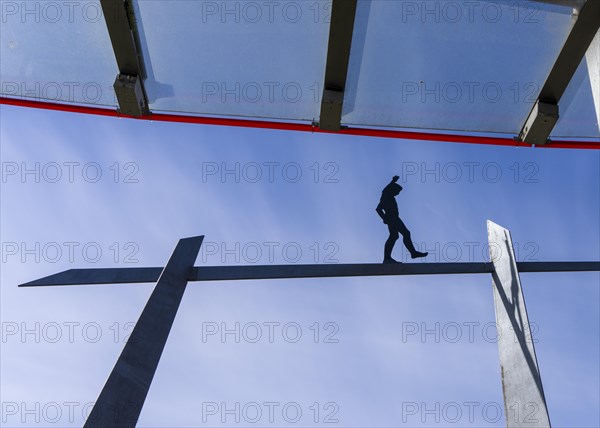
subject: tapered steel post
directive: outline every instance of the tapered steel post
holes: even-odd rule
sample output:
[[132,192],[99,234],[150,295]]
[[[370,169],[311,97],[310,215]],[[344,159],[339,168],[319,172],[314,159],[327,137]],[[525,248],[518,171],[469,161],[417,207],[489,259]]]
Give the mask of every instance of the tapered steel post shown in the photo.
[[152,293],[135,326],[129,339],[116,363],[87,420],[84,427],[120,428],[135,427],[137,422],[171,328],[204,237],[200,236],[180,240],[162,272]]
[[525,427],[550,427],[550,422],[532,337],[512,242],[509,231],[488,220],[488,237],[491,257],[494,269],[492,273],[494,301],[498,334],[498,344],[506,422],[508,428]]

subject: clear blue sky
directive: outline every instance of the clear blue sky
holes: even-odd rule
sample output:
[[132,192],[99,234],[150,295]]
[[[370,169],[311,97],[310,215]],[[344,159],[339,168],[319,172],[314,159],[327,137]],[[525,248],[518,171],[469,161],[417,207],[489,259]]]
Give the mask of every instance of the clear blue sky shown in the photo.
[[[419,247],[430,252],[425,262],[487,261],[486,219],[510,229],[519,262],[600,260],[600,152],[594,151],[518,148],[384,139],[139,121],[2,106],[0,110],[1,205],[0,227],[2,251],[0,299],[2,334],[0,361],[1,426],[81,426],[115,362],[153,287],[145,284],[18,289],[18,284],[71,268],[164,266],[179,238],[206,235],[196,265],[381,262],[387,230],[375,212],[382,188],[397,174],[404,189],[397,199],[401,216]],[[338,427],[505,426],[490,275],[327,279],[189,284],[139,421],[139,427],[328,426]],[[419,15],[388,13],[387,2],[360,2],[344,117],[349,124],[375,123],[510,132],[521,123],[562,42],[570,17],[563,7],[518,8],[500,0],[504,19],[496,24],[491,10],[455,25],[444,15],[441,23]],[[312,28],[315,10],[306,8],[298,29],[288,15],[269,26],[220,22],[220,15],[186,15],[186,24],[174,25],[170,16],[143,11],[144,40],[155,106],[164,110],[181,110],[193,105],[206,112],[310,119],[320,108],[312,97],[314,80],[321,82],[325,54],[314,47],[327,37],[326,9],[319,3],[319,21]],[[551,421],[555,427],[600,427],[600,273],[521,274]],[[41,55],[39,47],[74,27],[31,22],[32,14],[23,26],[2,25],[2,91],[21,81],[43,92],[49,81],[98,85],[103,89],[100,105],[115,102],[109,89],[116,70],[102,22],[76,21],[77,43],[63,37]],[[584,66],[566,96],[557,135],[598,137],[598,125]],[[240,72],[240,88],[296,82],[305,92],[299,105],[277,93],[274,103],[263,97],[258,103],[207,94],[211,86],[195,86],[187,69],[201,69],[198,81],[234,84]],[[223,37],[186,47],[167,43],[166,36],[190,36],[194,16]],[[451,89],[468,88],[474,82],[501,88],[503,95],[498,103],[477,90],[473,101],[465,94],[457,104]],[[250,55],[261,33],[276,51],[294,43],[295,55],[269,57],[267,48]],[[215,42],[225,40],[237,62],[231,69]],[[419,91],[439,85],[440,101]],[[412,263],[399,241],[394,257]],[[410,35],[386,47],[380,44],[402,33]],[[147,2],[147,7],[162,7],[163,2]],[[194,55],[177,57],[195,47]]]
[[[595,260],[599,259],[599,156],[597,152],[430,143],[144,122],[59,113],[2,106],[2,161],[6,174],[2,189],[2,367],[2,401],[18,405],[4,409],[7,426],[34,426],[22,403],[33,409],[38,402],[44,423],[44,404],[59,403],[63,413],[59,425],[81,425],[83,404],[94,401],[121,349],[128,322],[136,321],[152,285],[119,285],[17,290],[17,284],[73,267],[162,266],[180,237],[204,234],[208,248],[196,262],[214,265],[242,263],[287,263],[296,260],[296,249],[303,251],[298,262],[380,262],[387,232],[374,210],[383,187],[394,174],[402,175],[404,190],[398,198],[401,215],[417,242],[436,250],[426,261],[484,261],[487,218],[511,229],[519,260]],[[232,408],[258,402],[298,403],[303,412],[302,426],[314,426],[313,402],[321,406],[318,422],[335,410],[338,426],[400,426],[406,416],[406,426],[421,426],[421,412],[410,416],[411,402],[433,408],[459,402],[463,414],[455,426],[482,426],[494,419],[494,410],[502,398],[497,348],[489,323],[495,322],[490,277],[474,276],[372,278],[193,284],[189,285],[140,420],[140,426],[200,426],[204,402],[208,426],[243,426],[249,419],[221,424],[221,402]],[[536,350],[554,426],[598,426],[599,296],[598,273],[521,275],[530,318],[538,326]],[[207,174],[215,166],[233,168],[240,164],[240,178]],[[231,335],[210,334],[215,326],[233,329],[240,322],[240,343]],[[34,175],[7,174],[11,167],[34,169],[40,164],[40,184]],[[304,335],[294,344],[294,323],[285,337],[278,328],[297,322]],[[439,344],[434,335],[408,334],[416,327],[440,332]],[[478,402],[471,424],[464,403]],[[69,424],[69,402],[81,403]],[[261,326],[262,338],[254,344],[256,322]],[[430,415],[426,425],[445,426],[443,415],[439,425]],[[256,164],[262,167],[263,177],[255,183]],[[280,412],[276,423],[259,426],[286,426]],[[62,178],[54,184],[56,164],[60,166]],[[439,164],[439,174],[420,175],[424,169],[435,170]],[[265,164],[271,163],[274,173],[271,184]],[[222,259],[221,244],[234,251]],[[211,416],[211,403],[219,403],[217,416]],[[328,333],[339,343],[324,343]],[[270,344],[268,325],[276,329]],[[115,162],[121,172],[115,184]],[[298,167],[303,177],[293,183]],[[316,166],[322,172],[314,183]],[[399,244],[394,255],[403,256]],[[103,174],[95,184],[97,169]],[[416,166],[421,172],[408,175]]]

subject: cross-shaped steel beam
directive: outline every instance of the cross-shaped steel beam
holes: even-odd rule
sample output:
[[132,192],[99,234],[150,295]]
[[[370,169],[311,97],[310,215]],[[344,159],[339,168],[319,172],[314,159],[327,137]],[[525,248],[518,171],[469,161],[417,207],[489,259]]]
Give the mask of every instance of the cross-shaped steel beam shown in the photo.
[[[518,272],[600,271],[600,262],[516,262],[511,238],[508,230],[488,221],[488,237],[491,262],[469,263],[362,264],[241,266],[193,267],[204,237],[200,236],[180,240],[165,268],[73,269],[20,285],[26,287],[90,284],[157,282],[154,289],[86,422],[85,427],[134,427],[137,422],[188,281],[201,281],[368,276],[449,274],[492,274],[496,317],[500,328],[511,328],[516,332],[517,341],[505,339],[498,341],[505,407],[515,410],[518,405],[518,415],[530,415],[530,406],[535,406],[538,423],[526,422],[532,427],[549,426],[549,419],[533,342],[528,338],[530,328]],[[508,427],[521,426],[525,422],[512,417],[506,420]]]

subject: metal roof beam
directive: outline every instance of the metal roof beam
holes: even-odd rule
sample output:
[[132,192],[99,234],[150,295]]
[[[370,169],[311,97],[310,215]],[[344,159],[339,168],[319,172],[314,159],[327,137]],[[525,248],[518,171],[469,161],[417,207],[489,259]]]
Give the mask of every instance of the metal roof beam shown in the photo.
[[578,17],[540,93],[539,97],[526,120],[518,137],[520,141],[534,145],[545,145],[559,117],[559,102],[568,86],[600,27],[600,0],[587,0],[578,12]]
[[324,85],[319,124],[319,128],[326,130],[339,131],[341,127],[341,119],[344,95],[348,70],[349,60],[357,6],[357,0],[333,0],[326,65]]
[[145,75],[141,53],[136,36],[135,20],[132,5],[129,0],[100,0],[101,5],[119,70],[114,86],[121,113],[137,117],[149,115],[148,100],[143,82]]

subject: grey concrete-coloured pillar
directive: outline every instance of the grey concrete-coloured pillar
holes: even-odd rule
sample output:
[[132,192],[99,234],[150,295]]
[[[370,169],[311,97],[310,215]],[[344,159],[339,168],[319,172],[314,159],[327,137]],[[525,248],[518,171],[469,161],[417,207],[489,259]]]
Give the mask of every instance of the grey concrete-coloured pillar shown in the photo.
[[200,236],[180,240],[162,272],[150,297],[137,322],[127,343],[117,361],[84,426],[86,428],[97,427],[134,428],[137,422],[184,292],[204,237]]
[[494,268],[492,273],[495,310],[498,329],[498,344],[505,412],[507,427],[550,427],[550,422],[532,337],[512,242],[509,231],[488,220],[487,224],[490,253]]
[[599,128],[600,126],[600,31],[598,31],[594,39],[587,52],[586,57],[590,81]]

